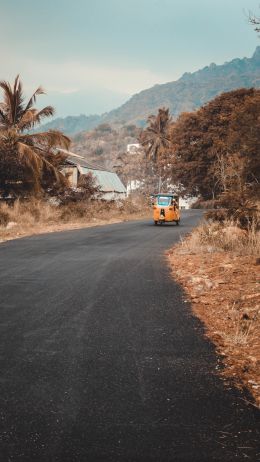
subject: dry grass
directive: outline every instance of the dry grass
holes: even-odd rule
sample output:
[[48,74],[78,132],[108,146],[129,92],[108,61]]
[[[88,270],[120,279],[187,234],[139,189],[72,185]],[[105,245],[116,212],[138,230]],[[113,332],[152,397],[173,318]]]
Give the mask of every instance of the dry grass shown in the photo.
[[216,222],[204,223],[197,228],[190,236],[189,239],[185,239],[182,244],[183,246],[183,250],[193,253],[207,252],[209,253],[221,251],[225,252],[228,251],[232,252],[236,255],[250,255],[258,257],[260,256],[260,232],[255,224],[247,230],[243,230],[238,227],[237,224],[231,221],[227,221],[222,224]]
[[56,206],[53,202],[33,199],[29,201],[21,201],[17,200],[12,206],[5,203],[0,204],[0,241],[2,241],[27,235],[53,231],[59,231],[65,229],[71,229],[124,221],[141,217],[146,215],[147,211],[147,206],[142,200],[127,200],[119,203],[102,201],[87,201],[73,202],[67,205]]
[[249,389],[259,407],[260,405],[260,295],[259,280],[260,268],[259,264],[260,236],[255,226],[247,231],[240,230],[234,223],[228,222],[224,226],[214,223],[204,223],[200,226],[189,236],[169,252],[169,261],[172,268],[174,278],[179,280],[192,304],[194,312],[205,324],[207,336],[216,344],[218,353],[222,356],[224,367],[223,375],[225,379],[230,378],[239,386],[244,386]]

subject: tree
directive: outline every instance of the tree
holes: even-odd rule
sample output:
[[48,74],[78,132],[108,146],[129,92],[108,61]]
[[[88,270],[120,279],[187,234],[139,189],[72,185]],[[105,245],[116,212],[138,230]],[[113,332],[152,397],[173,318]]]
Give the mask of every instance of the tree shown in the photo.
[[173,182],[183,184],[187,192],[193,194],[199,193],[205,200],[215,198],[224,190],[223,183],[216,178],[216,160],[220,160],[226,164],[228,158],[235,157],[240,159],[244,166],[244,180],[247,184],[247,188],[251,188],[253,194],[259,194],[260,146],[259,128],[260,106],[260,90],[252,89],[241,89],[221,94],[196,112],[182,114],[176,122],[171,126],[170,137],[172,146],[167,157],[167,174],[172,178]]
[[71,140],[59,131],[53,130],[36,133],[31,131],[44,119],[54,114],[54,110],[52,106],[47,106],[38,111],[34,106],[38,95],[44,94],[44,90],[40,87],[35,91],[27,103],[25,105],[22,84],[18,74],[13,85],[5,81],[0,81],[0,87],[3,92],[3,100],[0,104],[0,193],[6,196],[10,194],[17,195],[28,193],[38,194],[51,186],[65,185],[66,180],[57,167],[64,161],[64,155],[55,153],[55,148],[63,148],[68,149]]
[[221,94],[196,112],[182,114],[171,127],[170,134],[172,145],[166,156],[166,172],[174,184],[180,184],[184,186],[187,193],[200,195],[204,200],[215,199],[215,205],[222,208],[210,215],[218,219],[230,218],[238,219],[243,227],[257,218],[257,201],[259,201],[260,189],[260,90],[252,89],[241,89]]
[[168,130],[171,122],[171,117],[169,113],[169,109],[160,108],[157,115],[150,115],[147,120],[148,126],[141,133],[139,137],[140,142],[144,148],[147,158],[155,163],[157,163],[164,150],[170,146],[170,142]]

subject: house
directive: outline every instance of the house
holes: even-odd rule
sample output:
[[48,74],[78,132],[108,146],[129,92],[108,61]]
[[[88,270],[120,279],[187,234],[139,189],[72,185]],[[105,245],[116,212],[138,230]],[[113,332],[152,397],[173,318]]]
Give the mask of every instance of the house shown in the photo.
[[137,153],[141,148],[142,147],[140,143],[130,143],[132,144],[127,144],[127,152],[131,154]]
[[91,173],[95,179],[97,184],[100,188],[101,198],[107,200],[121,200],[126,198],[127,192],[125,187],[116,173],[105,169],[104,167],[98,165],[94,165],[85,160],[83,157],[68,151],[61,149],[58,150],[62,152],[67,155],[67,157],[62,168],[62,173],[67,176],[70,186],[77,189],[79,177]]
[[198,197],[192,196],[180,196],[179,203],[181,209],[188,209],[192,208],[193,204],[197,203]]

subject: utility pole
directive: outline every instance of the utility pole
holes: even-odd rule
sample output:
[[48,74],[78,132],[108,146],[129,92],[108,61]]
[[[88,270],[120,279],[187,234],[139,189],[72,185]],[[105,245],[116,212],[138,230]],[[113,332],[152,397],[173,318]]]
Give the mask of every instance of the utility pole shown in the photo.
[[158,193],[161,193],[161,182],[162,184],[161,178],[161,174],[159,177]]

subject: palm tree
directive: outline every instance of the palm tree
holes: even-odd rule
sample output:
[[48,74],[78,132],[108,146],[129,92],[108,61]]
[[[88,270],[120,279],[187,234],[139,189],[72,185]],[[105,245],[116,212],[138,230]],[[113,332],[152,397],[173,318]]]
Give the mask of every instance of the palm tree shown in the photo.
[[147,158],[153,162],[157,163],[161,155],[170,145],[170,140],[168,132],[170,124],[172,119],[169,113],[169,109],[159,108],[157,116],[153,115],[149,116],[147,122],[150,125],[141,132],[139,140],[143,146],[145,150]]
[[44,94],[44,90],[40,87],[35,91],[27,103],[25,105],[22,85],[19,75],[16,78],[13,86],[9,83],[5,81],[0,81],[0,88],[3,92],[3,100],[0,104],[0,189],[5,192],[17,189],[17,185],[22,183],[22,188],[31,190],[35,193],[40,192],[46,185],[46,179],[51,179],[52,183],[56,185],[64,184],[66,181],[63,175],[59,172],[58,167],[61,160],[61,155],[55,155],[55,148],[62,148],[69,149],[70,139],[59,131],[53,130],[36,133],[31,131],[46,118],[54,114],[54,108],[51,106],[47,106],[38,111],[34,106],[38,95]]
[[140,134],[139,141],[144,148],[147,160],[151,161],[149,166],[151,170],[155,176],[159,175],[158,182],[158,192],[161,192],[163,172],[163,163],[162,159],[163,155],[170,146],[171,142],[169,135],[169,130],[172,119],[169,113],[169,109],[163,108],[159,108],[157,116],[153,115],[149,116],[147,121],[148,125]]

